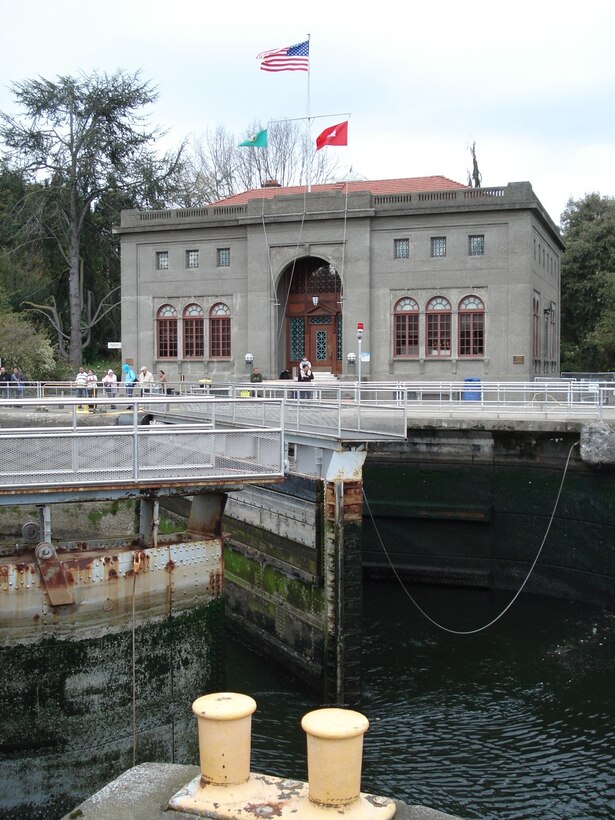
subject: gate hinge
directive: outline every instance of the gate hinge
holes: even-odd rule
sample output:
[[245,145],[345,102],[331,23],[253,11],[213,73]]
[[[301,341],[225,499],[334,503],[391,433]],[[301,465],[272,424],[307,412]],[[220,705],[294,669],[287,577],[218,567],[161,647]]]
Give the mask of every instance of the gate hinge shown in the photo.
[[42,581],[50,600],[51,606],[60,606],[74,603],[74,599],[64,564],[59,559],[55,549],[49,542],[40,542],[35,549],[35,556]]

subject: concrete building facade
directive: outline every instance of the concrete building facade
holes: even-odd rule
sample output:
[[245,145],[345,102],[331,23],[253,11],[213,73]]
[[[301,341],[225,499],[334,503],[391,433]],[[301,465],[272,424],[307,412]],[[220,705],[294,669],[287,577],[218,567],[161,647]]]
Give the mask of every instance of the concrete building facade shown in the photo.
[[362,323],[361,377],[370,381],[457,380],[473,377],[489,380],[521,380],[559,373],[560,261],[563,246],[558,230],[526,181],[493,188],[469,188],[442,177],[350,182],[313,186],[311,191],[270,185],[201,208],[122,212],[120,228],[122,264],[122,342],[124,359],[153,370],[164,369],[169,380],[197,380],[207,375],[218,381],[242,381],[256,365],[267,378],[276,378],[283,369],[294,370],[305,354],[315,369],[348,379],[357,378],[357,327]]

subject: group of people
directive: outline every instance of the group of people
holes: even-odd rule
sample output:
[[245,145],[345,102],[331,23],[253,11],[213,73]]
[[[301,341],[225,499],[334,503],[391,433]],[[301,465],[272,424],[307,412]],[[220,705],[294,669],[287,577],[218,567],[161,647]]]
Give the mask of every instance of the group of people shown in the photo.
[[[114,370],[110,368],[100,381],[104,392],[104,397],[114,399],[118,396],[119,385],[123,384],[123,391],[125,395],[132,396],[135,389],[140,390],[140,395],[145,395],[154,391],[155,385],[154,375],[143,365],[137,375],[131,365],[125,363],[122,367],[122,381],[120,382]],[[96,397],[99,381],[97,376],[91,368],[86,371],[84,367],[80,367],[74,379],[77,397],[91,400]],[[166,373],[160,369],[158,381],[159,389],[165,395],[168,391]]]
[[10,373],[4,366],[0,366],[0,397],[5,398],[12,396],[22,400],[25,396],[25,386],[26,378],[18,367],[13,367]]

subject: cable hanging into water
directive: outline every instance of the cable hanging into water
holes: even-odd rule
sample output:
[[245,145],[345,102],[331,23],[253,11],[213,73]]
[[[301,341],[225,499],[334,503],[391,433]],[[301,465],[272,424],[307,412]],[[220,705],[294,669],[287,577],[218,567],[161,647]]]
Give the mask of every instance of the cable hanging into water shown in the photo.
[[472,635],[483,631],[489,628],[502,618],[515,602],[529,580],[538,561],[550,531],[558,506],[573,450],[579,444],[578,440],[572,444],[568,454],[559,488],[548,524],[543,538],[537,553],[522,584],[511,600],[497,616],[483,626],[470,630],[457,630],[446,627],[435,620],[420,606],[407,589],[393,564],[376,525],[368,500],[363,489],[363,496],[376,534],[390,566],[396,578],[406,595],[422,615],[435,626],[445,632],[457,635]]

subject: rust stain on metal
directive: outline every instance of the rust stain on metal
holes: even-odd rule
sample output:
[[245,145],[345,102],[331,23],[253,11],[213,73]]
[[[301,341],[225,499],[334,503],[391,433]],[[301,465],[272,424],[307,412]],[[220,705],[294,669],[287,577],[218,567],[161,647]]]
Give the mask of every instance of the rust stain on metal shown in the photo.
[[245,809],[248,812],[253,813],[255,817],[272,816],[282,816],[282,812],[284,807],[283,803],[262,802],[264,803],[258,803],[246,804]]
[[35,549],[35,556],[42,581],[44,585],[52,606],[61,606],[74,603],[74,597],[67,576],[66,569],[59,559],[53,546],[46,542],[40,542]]
[[[362,481],[343,481],[343,522],[361,521],[363,513]],[[325,490],[325,512],[326,520],[331,521],[336,521],[336,486],[335,482],[327,482]]]
[[175,570],[176,566],[175,562],[174,561],[170,559],[167,563],[164,568],[166,572],[171,573]]
[[208,588],[209,591],[215,595],[221,594],[223,589],[224,583],[224,573],[220,570],[216,569],[210,573]]

